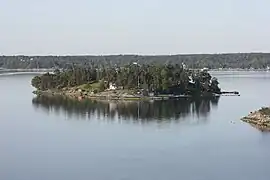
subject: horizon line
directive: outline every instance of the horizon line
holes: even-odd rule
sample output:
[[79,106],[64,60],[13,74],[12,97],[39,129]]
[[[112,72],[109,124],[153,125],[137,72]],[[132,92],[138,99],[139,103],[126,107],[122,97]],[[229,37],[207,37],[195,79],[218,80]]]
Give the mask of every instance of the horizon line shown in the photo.
[[41,57],[52,56],[89,56],[97,56],[95,57],[102,56],[179,56],[198,55],[218,55],[237,54],[270,54],[270,52],[257,51],[254,51],[250,52],[227,52],[209,53],[186,53],[162,54],[152,54],[128,53],[114,53],[108,54],[110,53],[98,54],[61,54],[63,55],[55,54],[46,54],[48,55],[40,54],[33,54],[29,55],[25,54],[14,54],[12,55],[0,54],[0,56],[25,56],[32,57],[37,56]]

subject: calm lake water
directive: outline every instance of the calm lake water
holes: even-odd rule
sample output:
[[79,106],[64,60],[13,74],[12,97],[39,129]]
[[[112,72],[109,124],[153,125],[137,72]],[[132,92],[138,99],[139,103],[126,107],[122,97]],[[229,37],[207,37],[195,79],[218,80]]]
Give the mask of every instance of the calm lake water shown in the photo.
[[1,110],[0,119],[0,179],[7,180],[93,180],[177,180],[181,179],[190,180],[226,180],[230,179],[245,180],[268,180],[270,163],[270,134],[256,130],[249,125],[238,120],[243,116],[263,106],[270,106],[270,100],[268,96],[270,87],[270,72],[212,72],[220,81],[223,90],[236,90],[242,92],[240,97],[223,96],[218,99],[189,100],[140,103],[91,102],[87,101],[79,103],[60,98],[51,99],[34,97],[30,83],[33,74],[9,75],[0,75],[0,106]]

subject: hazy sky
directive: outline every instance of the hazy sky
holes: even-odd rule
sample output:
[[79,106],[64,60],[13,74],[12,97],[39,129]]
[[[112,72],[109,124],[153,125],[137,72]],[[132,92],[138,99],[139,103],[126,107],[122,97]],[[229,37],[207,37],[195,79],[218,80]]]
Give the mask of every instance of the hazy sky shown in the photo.
[[0,0],[0,54],[9,55],[17,54],[32,55],[40,55],[93,54],[97,55],[104,54],[174,54],[199,53],[244,52],[270,52],[270,0]]

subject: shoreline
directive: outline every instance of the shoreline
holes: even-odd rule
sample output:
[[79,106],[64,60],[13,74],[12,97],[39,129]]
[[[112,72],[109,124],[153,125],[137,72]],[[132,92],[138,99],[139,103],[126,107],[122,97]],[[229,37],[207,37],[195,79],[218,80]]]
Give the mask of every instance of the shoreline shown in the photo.
[[1,69],[0,67],[0,72],[49,72],[55,70],[51,68],[44,68],[36,69],[38,68],[28,69],[21,68],[15,69],[9,69],[3,68]]
[[62,96],[73,99],[82,100],[86,99],[93,100],[126,100],[124,101],[133,100],[149,100],[151,99],[147,97],[131,96],[119,96],[113,95],[109,96],[101,95],[92,95],[87,93],[72,92],[72,93],[65,91],[54,91],[48,90],[46,91],[34,91],[33,93],[39,96],[47,96],[51,97],[56,96]]
[[111,100],[131,101],[129,100],[136,101],[142,101],[163,100],[174,100],[186,98],[190,99],[191,98],[218,98],[221,96],[240,96],[239,92],[221,92],[221,94],[207,93],[209,94],[201,94],[196,96],[186,95],[179,95],[163,94],[151,96],[147,96],[131,94],[124,93],[120,91],[118,91],[118,95],[116,91],[106,91],[94,94],[77,90],[68,89],[66,90],[49,90],[43,91],[37,90],[32,92],[37,95],[52,96],[64,96],[69,98],[81,100],[85,99],[100,100],[106,100],[113,101]]

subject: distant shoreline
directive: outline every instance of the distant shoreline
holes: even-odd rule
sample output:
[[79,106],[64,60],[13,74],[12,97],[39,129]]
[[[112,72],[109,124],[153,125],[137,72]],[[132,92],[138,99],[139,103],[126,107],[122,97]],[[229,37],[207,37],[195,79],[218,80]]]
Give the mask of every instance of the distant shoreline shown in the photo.
[[106,66],[110,67],[119,66],[124,66],[135,62],[142,65],[149,65],[154,64],[163,65],[168,64],[179,65],[183,64],[186,68],[191,69],[196,68],[194,69],[208,68],[212,70],[221,68],[222,69],[239,69],[251,70],[256,69],[260,71],[261,69],[270,70],[270,53],[251,52],[249,53],[203,53],[173,54],[165,55],[167,54],[159,55],[128,54],[96,55],[46,55],[42,56],[38,55],[34,55],[30,56],[24,55],[6,56],[4,55],[0,56],[1,68],[59,68],[64,69],[79,65],[80,66],[86,66],[97,67]]
[[270,72],[270,70],[266,69],[247,69],[231,68],[225,68],[223,69],[210,69],[207,71],[212,72]]
[[0,68],[0,73],[3,72],[47,72],[52,71],[55,69],[47,68],[49,69],[45,68],[37,69],[38,68],[32,69],[21,69],[23,68],[17,69],[10,69]]
[[[209,69],[209,72],[223,72],[221,71],[228,72],[238,72],[236,71],[245,72],[243,71],[250,72],[270,72],[270,69],[248,69],[232,68],[223,68],[221,69]],[[12,69],[0,68],[0,73],[3,72],[51,72],[55,70],[54,68],[44,68],[36,69],[38,68],[29,69],[25,69],[21,68],[17,69]],[[201,70],[199,69],[193,69],[196,70]]]

